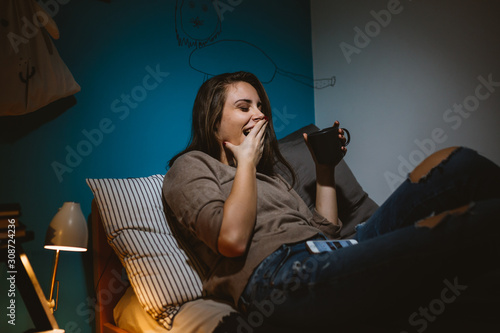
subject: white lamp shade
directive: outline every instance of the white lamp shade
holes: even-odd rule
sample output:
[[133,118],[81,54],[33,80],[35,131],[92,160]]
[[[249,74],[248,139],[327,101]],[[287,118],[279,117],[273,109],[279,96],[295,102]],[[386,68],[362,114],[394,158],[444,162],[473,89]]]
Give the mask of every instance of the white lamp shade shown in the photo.
[[54,217],[51,222],[47,230],[44,248],[53,250],[74,251],[78,251],[82,252],[87,250],[88,235],[87,224],[79,203],[71,202],[65,202]]

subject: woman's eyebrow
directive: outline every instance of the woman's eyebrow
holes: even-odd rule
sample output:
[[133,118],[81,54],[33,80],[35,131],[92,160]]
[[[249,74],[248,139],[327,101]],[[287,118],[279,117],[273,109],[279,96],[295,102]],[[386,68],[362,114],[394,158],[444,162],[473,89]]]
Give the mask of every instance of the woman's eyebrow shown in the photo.
[[235,101],[234,104],[238,104],[236,103],[240,102],[252,103],[252,100],[250,99],[239,99]]
[[[253,101],[250,99],[239,99],[235,101],[234,104],[237,104],[239,102],[244,102],[250,104],[252,104]],[[261,105],[262,103],[260,99],[256,101],[257,106],[258,105]]]

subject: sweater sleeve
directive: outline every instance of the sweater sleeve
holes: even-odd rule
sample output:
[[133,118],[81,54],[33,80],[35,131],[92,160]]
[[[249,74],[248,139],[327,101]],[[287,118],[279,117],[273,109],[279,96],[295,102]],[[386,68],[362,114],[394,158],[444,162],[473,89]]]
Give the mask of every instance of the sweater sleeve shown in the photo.
[[312,210],[313,217],[311,220],[311,224],[315,227],[319,229],[330,239],[336,239],[340,238],[340,232],[342,228],[342,223],[339,218],[339,225],[335,225],[330,221],[324,217],[314,208]]
[[218,253],[218,248],[217,243],[223,215],[223,207],[225,199],[221,189],[220,183],[213,169],[200,154],[188,153],[178,158],[173,165],[168,171],[164,179],[163,192],[166,203],[178,222],[209,247],[216,253]]

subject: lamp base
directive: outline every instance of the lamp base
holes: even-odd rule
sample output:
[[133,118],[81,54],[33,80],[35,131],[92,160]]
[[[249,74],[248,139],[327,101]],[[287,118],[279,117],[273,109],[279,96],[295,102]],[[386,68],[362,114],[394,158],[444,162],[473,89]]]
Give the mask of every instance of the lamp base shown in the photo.
[[[18,286],[18,289],[24,301],[24,303],[37,330],[51,332],[64,332],[64,330],[60,329],[52,312],[48,305],[47,301],[28,258],[20,244],[16,244],[16,256],[21,264],[16,267],[17,269],[16,282]],[[8,256],[1,256],[5,258]]]

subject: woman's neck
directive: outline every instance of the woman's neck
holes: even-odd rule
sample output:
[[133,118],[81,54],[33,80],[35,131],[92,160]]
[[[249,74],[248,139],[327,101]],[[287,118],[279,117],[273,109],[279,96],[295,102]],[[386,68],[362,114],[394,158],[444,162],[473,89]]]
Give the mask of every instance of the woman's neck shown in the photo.
[[223,147],[221,150],[221,155],[219,159],[220,162],[226,165],[233,166],[231,167],[236,167],[237,165],[237,163],[231,153],[227,154],[225,149]]

